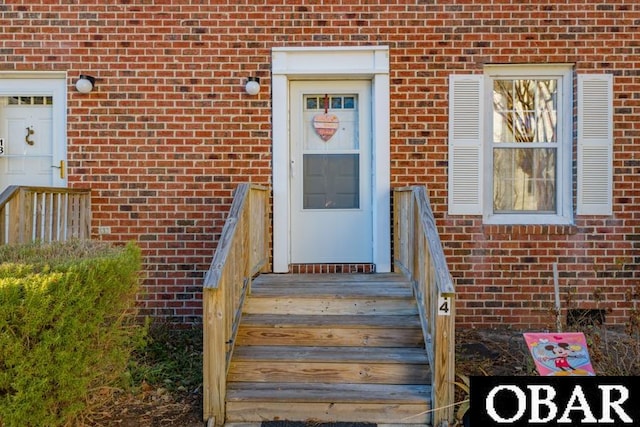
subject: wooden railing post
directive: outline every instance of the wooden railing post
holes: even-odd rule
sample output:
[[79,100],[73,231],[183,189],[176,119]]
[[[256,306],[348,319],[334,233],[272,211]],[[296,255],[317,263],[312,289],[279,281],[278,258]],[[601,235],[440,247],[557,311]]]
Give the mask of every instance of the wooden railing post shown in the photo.
[[204,419],[215,425],[221,425],[224,421],[224,401],[226,394],[226,364],[217,359],[225,356],[224,329],[224,310],[222,306],[224,299],[219,296],[223,289],[219,287],[214,289],[204,288],[203,293],[203,369],[204,374],[203,389],[203,397]]
[[455,353],[455,292],[435,223],[435,221],[424,186],[414,186],[396,189],[394,193],[394,266],[412,280],[420,314],[426,350],[431,365],[432,377],[432,426],[441,426],[453,421],[454,411]]
[[25,194],[23,189],[18,188],[12,201],[14,203],[7,203],[9,210],[9,239],[7,243],[11,243],[13,244],[26,242],[27,224],[29,222],[26,212],[25,204],[26,200]]

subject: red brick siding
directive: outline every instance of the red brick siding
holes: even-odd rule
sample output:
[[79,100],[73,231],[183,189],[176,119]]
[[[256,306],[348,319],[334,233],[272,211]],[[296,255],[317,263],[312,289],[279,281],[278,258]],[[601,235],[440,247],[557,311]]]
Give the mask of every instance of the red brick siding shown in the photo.
[[[401,0],[382,5],[365,0],[302,1],[192,0],[128,0],[66,4],[53,0],[6,1],[0,7],[0,71],[68,71],[68,146],[69,186],[94,188],[94,226],[110,226],[113,233],[102,238],[117,241],[137,240],[144,249],[147,273],[144,301],[147,313],[183,322],[197,322],[200,314],[200,282],[212,256],[234,188],[240,182],[271,183],[270,48],[277,46],[322,46],[389,45],[391,57],[391,163],[392,185],[427,184],[448,260],[458,291],[458,326],[507,326],[523,328],[552,324],[548,309],[553,301],[552,265],[557,262],[563,294],[576,290],[573,298],[581,308],[612,308],[607,320],[623,325],[638,301],[626,298],[627,293],[638,293],[640,251],[640,143],[640,5],[636,0],[598,1],[538,1],[525,4],[510,0]],[[574,63],[577,73],[613,73],[615,77],[614,215],[609,218],[578,217],[574,227],[530,227],[484,226],[479,218],[447,217],[447,166],[448,74],[480,72],[485,63]],[[71,86],[81,72],[98,77],[96,90],[87,96],[77,93]],[[242,85],[248,75],[260,76],[263,89],[256,97],[245,96]],[[595,289],[603,289],[603,302],[595,301]]]

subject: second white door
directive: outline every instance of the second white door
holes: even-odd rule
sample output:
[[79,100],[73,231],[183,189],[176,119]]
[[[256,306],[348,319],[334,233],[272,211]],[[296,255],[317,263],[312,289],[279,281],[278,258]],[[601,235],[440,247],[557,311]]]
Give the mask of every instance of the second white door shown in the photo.
[[53,187],[66,187],[65,167],[66,151],[66,79],[62,76],[53,76],[48,73],[43,73],[42,78],[0,78],[0,192],[10,185]]

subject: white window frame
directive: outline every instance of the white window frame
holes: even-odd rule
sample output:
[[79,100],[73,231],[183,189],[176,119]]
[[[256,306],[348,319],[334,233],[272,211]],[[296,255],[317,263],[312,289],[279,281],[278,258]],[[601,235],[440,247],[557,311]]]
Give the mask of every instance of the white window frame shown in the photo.
[[[483,223],[488,224],[572,224],[574,220],[572,192],[573,184],[572,156],[574,140],[573,129],[574,120],[573,109],[573,67],[568,64],[555,64],[551,65],[487,65],[484,70],[484,112],[484,131],[482,135],[482,149],[484,161],[482,165],[482,171],[481,178],[484,183],[483,206]],[[556,185],[556,213],[493,213],[493,204],[493,82],[497,79],[543,79],[554,78],[558,80],[558,135]]]

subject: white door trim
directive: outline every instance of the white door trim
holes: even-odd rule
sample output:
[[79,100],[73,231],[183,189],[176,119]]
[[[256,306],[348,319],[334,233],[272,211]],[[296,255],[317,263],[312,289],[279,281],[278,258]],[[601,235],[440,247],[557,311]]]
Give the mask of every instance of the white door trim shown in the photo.
[[373,242],[373,260],[377,272],[391,272],[390,247],[391,243],[390,204],[390,164],[389,49],[385,46],[365,46],[361,47],[293,47],[272,48],[272,99],[273,141],[273,272],[288,272],[290,261],[289,174],[289,81],[293,79],[370,79],[372,87],[372,138],[373,174],[372,178]]
[[[54,100],[52,112],[52,132],[53,156],[54,165],[64,160],[66,166],[67,135],[66,131],[67,123],[67,86],[66,73],[62,72],[0,72],[0,96],[20,95],[29,96],[37,96],[41,95],[52,96]],[[58,173],[53,173],[53,185],[57,187],[67,187],[66,172],[62,179]]]

